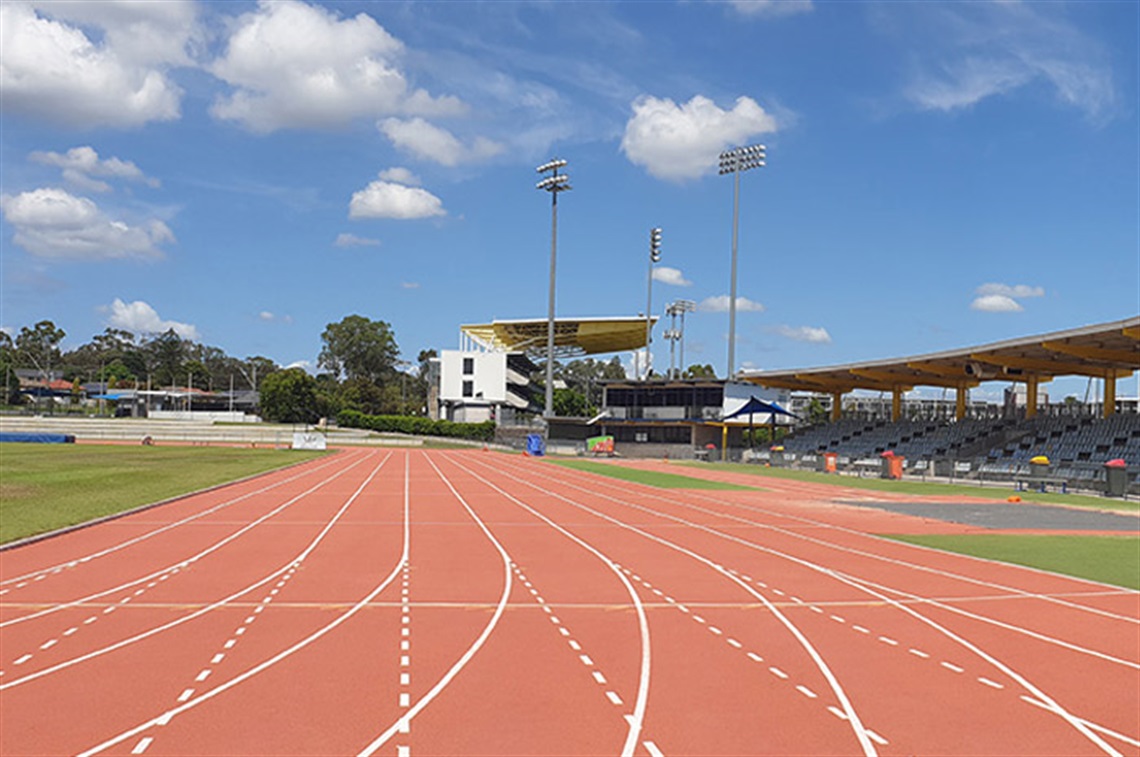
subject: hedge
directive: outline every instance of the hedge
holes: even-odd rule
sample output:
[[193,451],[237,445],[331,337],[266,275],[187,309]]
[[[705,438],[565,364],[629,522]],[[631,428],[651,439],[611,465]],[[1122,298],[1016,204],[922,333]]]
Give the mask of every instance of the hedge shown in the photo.
[[343,410],[337,414],[338,425],[342,427],[362,428],[380,432],[391,432],[415,435],[448,437],[492,442],[495,434],[495,424],[492,420],[481,423],[458,423],[445,420],[432,420],[428,418],[418,417],[383,415],[368,415],[355,410]]

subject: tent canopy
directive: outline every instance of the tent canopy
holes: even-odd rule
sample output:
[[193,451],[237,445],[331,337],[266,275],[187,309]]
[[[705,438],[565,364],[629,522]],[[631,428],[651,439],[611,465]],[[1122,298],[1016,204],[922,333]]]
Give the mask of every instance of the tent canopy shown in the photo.
[[724,421],[743,415],[764,414],[768,413],[784,415],[792,417],[797,417],[792,413],[783,408],[776,403],[763,401],[754,396],[750,396],[749,400],[738,410],[724,417]]

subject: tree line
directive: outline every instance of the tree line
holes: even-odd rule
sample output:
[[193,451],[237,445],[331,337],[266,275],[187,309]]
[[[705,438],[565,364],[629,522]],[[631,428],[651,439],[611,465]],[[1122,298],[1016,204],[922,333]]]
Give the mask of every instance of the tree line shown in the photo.
[[[80,384],[97,382],[107,389],[192,388],[214,392],[253,390],[259,394],[259,414],[267,421],[309,423],[349,410],[369,415],[420,416],[428,415],[430,363],[439,353],[434,349],[420,349],[414,362],[404,360],[390,323],[352,314],[324,328],[315,376],[300,368],[285,368],[266,356],[233,357],[218,347],[200,344],[173,331],[140,335],[124,329],[107,328],[88,342],[68,351],[60,348],[67,334],[49,319],[21,328],[14,336],[0,331],[0,374],[4,375],[6,404],[18,406],[22,401],[16,369],[25,369],[44,381],[60,376],[78,391]],[[627,378],[619,356],[606,361],[588,358],[555,363],[554,411],[559,416],[589,416],[602,405],[601,381]],[[694,365],[685,371],[686,377],[714,376],[711,366]],[[540,392],[543,388],[544,370],[540,368],[530,378]]]

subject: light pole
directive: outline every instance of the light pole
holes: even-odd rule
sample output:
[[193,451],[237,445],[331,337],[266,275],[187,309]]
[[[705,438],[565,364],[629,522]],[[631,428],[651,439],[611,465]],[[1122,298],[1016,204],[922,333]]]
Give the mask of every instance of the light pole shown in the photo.
[[649,379],[651,367],[652,297],[653,265],[661,260],[661,245],[662,231],[660,227],[655,227],[650,230],[650,242],[648,272],[648,286],[646,316],[646,341],[645,380]]
[[750,145],[722,152],[719,157],[719,175],[730,173],[734,174],[734,192],[729,315],[729,335],[727,376],[730,380],[736,377],[735,358],[735,331],[737,288],[737,255],[740,173],[747,170],[765,166],[765,145]]
[[[680,299],[669,304],[666,309],[666,313],[672,317],[673,321],[669,336],[675,345],[676,341],[681,341],[680,364],[677,370],[673,373],[672,378],[679,378],[684,371],[684,320],[686,312],[694,312],[696,308],[695,300]],[[681,326],[679,330],[675,329],[677,315],[681,317]],[[671,345],[671,373],[673,365],[673,345]]]
[[536,188],[550,192],[552,200],[552,221],[547,341],[547,359],[545,383],[545,397],[544,418],[553,417],[553,374],[555,327],[555,282],[557,226],[557,198],[559,192],[570,190],[568,174],[559,173],[559,169],[567,165],[566,159],[553,159],[535,169],[540,174],[551,173],[536,184]]

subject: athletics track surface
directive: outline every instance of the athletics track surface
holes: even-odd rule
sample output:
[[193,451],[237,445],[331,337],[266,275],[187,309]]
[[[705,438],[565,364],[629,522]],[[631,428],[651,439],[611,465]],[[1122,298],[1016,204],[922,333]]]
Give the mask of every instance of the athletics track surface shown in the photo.
[[540,754],[1140,754],[1140,593],[923,549],[870,536],[864,530],[921,532],[921,519],[833,504],[865,493],[763,478],[763,492],[662,490],[573,471],[532,459],[477,452],[347,450],[323,459],[0,554],[0,754],[275,754],[482,755]]

